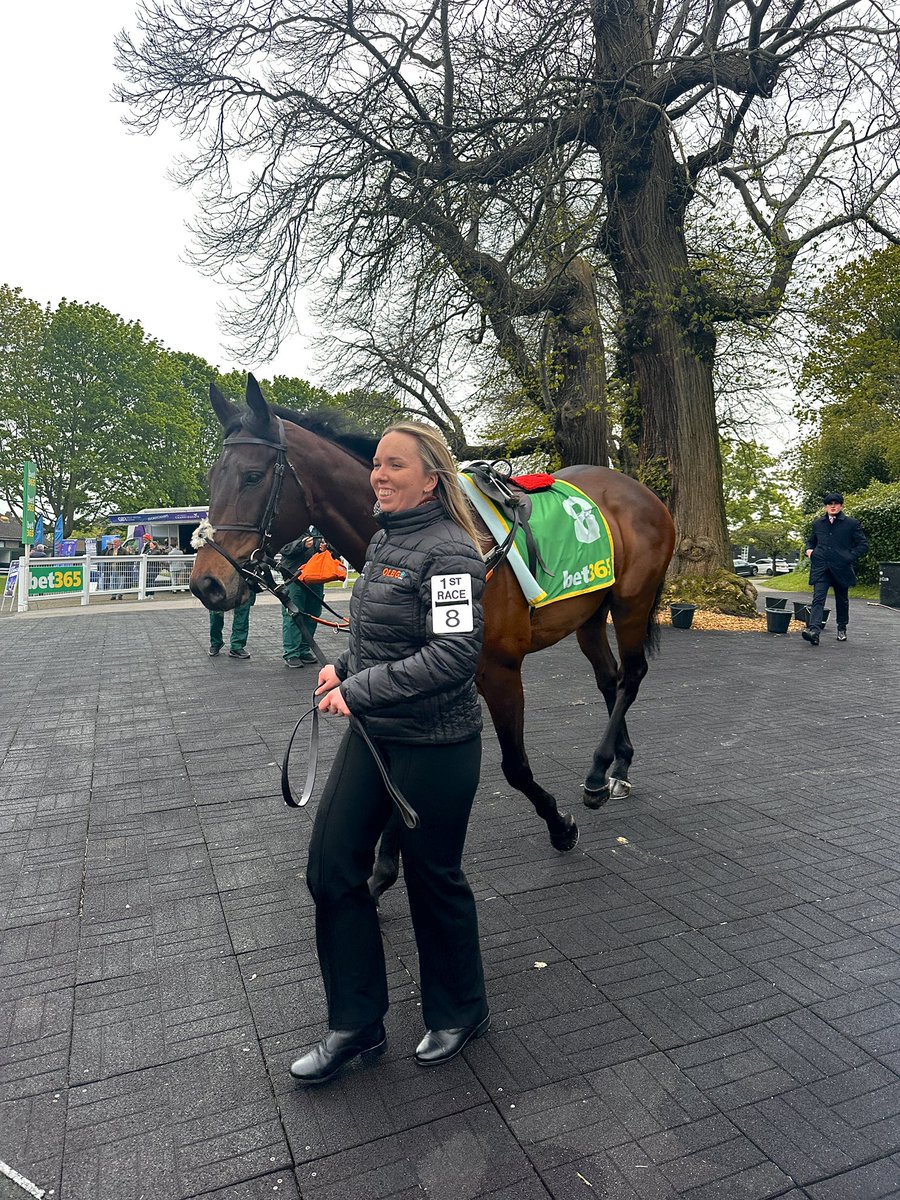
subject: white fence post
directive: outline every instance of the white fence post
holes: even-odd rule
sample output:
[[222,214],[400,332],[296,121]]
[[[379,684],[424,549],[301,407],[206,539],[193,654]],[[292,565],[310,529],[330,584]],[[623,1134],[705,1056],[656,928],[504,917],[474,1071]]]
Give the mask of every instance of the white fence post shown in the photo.
[[86,552],[84,557],[83,578],[83,588],[80,602],[81,606],[89,605],[90,593],[91,563],[91,556]]
[[30,587],[30,572],[26,564],[26,558],[22,556],[19,560],[18,587],[18,595],[17,612],[28,612],[28,598]]
[[147,598],[146,590],[147,576],[147,555],[143,554],[139,556],[138,591],[138,600],[144,600]]

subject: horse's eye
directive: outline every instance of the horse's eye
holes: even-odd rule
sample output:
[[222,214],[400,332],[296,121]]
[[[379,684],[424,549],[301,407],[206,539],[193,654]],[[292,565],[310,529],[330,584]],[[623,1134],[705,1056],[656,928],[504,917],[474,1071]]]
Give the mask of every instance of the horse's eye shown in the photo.
[[253,486],[259,483],[264,477],[265,472],[259,471],[251,471],[244,474],[242,482],[244,486]]

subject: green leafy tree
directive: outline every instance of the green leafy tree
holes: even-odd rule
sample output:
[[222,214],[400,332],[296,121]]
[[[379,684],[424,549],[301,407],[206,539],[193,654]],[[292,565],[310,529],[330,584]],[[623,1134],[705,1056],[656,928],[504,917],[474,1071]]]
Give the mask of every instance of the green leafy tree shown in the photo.
[[774,520],[770,518],[765,520],[750,523],[738,530],[737,534],[740,540],[751,543],[771,561],[774,569],[775,560],[783,557],[792,550],[797,549],[800,536],[797,519]]
[[755,441],[723,440],[721,444],[723,471],[723,489],[728,527],[735,537],[742,528],[752,522],[759,513],[777,508],[783,497],[783,485],[773,475],[778,460],[762,445]]
[[62,518],[67,531],[77,523],[90,525],[110,509],[138,507],[147,504],[181,504],[193,499],[199,424],[179,375],[179,365],[159,343],[147,337],[139,323],[126,321],[100,306],[61,301],[55,310],[40,308],[13,289],[5,288],[0,295],[0,436],[3,448],[0,484],[12,509],[20,504],[20,465],[27,457],[37,464],[37,509]]
[[752,544],[772,561],[796,548],[800,540],[803,516],[795,501],[791,484],[778,469],[779,460],[758,442],[722,441],[722,454],[725,502],[729,528],[733,542]]
[[[824,491],[858,492],[873,483],[900,481],[900,246],[892,246],[839,269],[817,296],[811,315],[817,331],[813,347],[806,359],[800,383],[806,402],[799,415],[813,428],[797,454],[798,477],[809,508],[816,507]],[[818,412],[809,406],[809,401],[817,402]]]

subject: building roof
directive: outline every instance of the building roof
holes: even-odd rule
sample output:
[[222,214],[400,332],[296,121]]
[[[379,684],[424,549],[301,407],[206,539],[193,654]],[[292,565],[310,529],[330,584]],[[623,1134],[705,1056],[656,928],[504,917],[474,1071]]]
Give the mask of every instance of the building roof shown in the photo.
[[22,527],[21,520],[10,514],[0,514],[0,546],[6,548],[22,546]]

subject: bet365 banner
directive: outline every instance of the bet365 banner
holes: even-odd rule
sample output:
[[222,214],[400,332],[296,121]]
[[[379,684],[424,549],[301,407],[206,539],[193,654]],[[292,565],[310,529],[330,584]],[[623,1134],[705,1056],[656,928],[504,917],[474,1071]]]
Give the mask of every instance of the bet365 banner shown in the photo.
[[58,565],[47,565],[40,563],[31,562],[30,567],[29,596],[60,595],[82,592],[84,585],[83,566],[74,564],[70,567],[62,567]]

